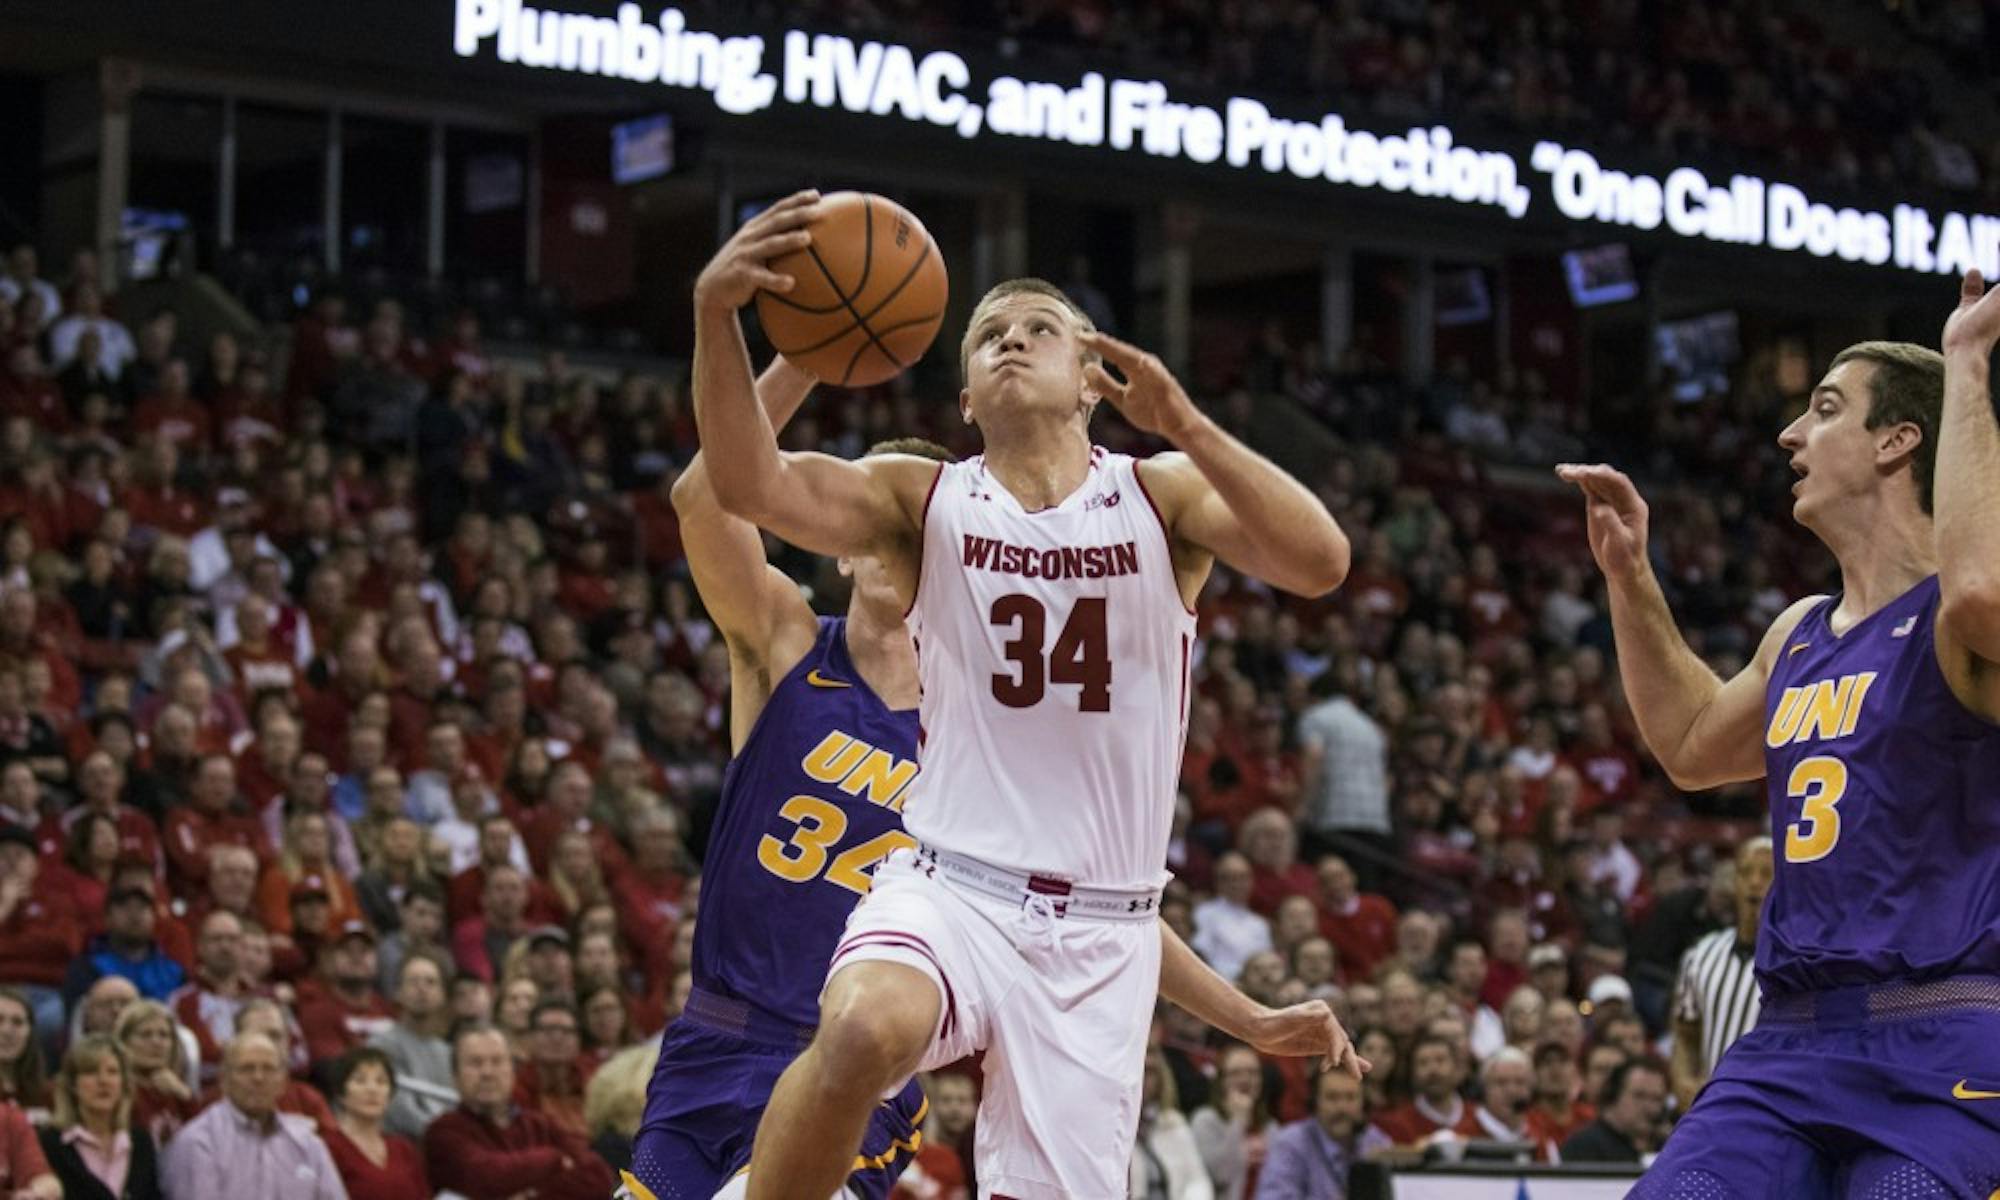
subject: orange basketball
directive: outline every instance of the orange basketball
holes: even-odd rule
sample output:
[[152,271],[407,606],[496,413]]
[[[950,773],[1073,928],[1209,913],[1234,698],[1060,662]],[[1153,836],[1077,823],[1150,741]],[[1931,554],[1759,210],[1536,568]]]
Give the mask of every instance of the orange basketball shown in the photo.
[[819,215],[810,225],[811,245],[772,260],[769,267],[796,280],[790,293],[758,292],[757,307],[763,330],[777,352],[826,383],[854,387],[883,383],[914,364],[928,349],[942,322],[948,294],[947,271],[937,248],[921,222],[900,205],[879,195],[840,191],[821,198]]

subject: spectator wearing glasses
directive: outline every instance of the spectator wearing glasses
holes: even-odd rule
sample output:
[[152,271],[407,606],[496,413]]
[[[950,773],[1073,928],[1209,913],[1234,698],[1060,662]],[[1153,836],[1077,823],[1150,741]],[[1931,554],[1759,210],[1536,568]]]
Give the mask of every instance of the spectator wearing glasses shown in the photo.
[[349,1200],[347,1192],[326,1145],[308,1118],[278,1111],[277,1103],[290,1078],[280,1048],[260,1033],[240,1034],[225,1050],[222,1078],[223,1097],[180,1131],[165,1153],[166,1193],[177,1200]]

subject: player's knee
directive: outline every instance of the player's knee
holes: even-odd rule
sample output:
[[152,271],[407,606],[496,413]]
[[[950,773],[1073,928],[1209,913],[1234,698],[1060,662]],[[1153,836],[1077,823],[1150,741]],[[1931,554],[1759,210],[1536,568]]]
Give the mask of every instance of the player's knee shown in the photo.
[[918,992],[896,976],[850,980],[851,986],[828,990],[815,1049],[833,1077],[879,1089],[912,1072],[929,1044],[936,1022],[936,1003],[912,1002],[935,995],[931,983],[921,975],[899,967],[922,985]]

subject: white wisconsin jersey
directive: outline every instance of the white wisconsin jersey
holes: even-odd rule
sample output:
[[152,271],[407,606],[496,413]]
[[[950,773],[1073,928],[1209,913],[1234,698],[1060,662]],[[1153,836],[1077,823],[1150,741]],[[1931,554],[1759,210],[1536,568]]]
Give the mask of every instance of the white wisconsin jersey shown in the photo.
[[922,687],[920,741],[923,786],[905,812],[906,828],[923,842],[1000,867],[1101,888],[1161,887],[1183,749],[1195,618],[1181,599],[1162,518],[1138,479],[1135,459],[1093,448],[1089,476],[1061,505],[1031,514],[986,469],[982,457],[943,467],[926,502],[919,587],[908,621],[917,644]]

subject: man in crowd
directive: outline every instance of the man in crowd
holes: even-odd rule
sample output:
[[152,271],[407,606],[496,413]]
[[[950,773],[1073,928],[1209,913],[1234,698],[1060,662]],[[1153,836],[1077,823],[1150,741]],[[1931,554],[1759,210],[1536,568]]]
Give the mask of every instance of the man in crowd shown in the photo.
[[167,1195],[179,1200],[347,1200],[347,1192],[325,1145],[308,1118],[277,1111],[277,1102],[290,1081],[282,1052],[266,1035],[244,1032],[225,1049],[222,1076],[223,1098],[180,1130],[165,1151],[163,1178]]
[[1653,1058],[1629,1058],[1611,1072],[1602,1096],[1600,1117],[1561,1144],[1561,1161],[1572,1163],[1640,1163],[1660,1146],[1660,1126],[1667,1094],[1667,1070]]
[[462,1104],[434,1119],[424,1137],[431,1186],[461,1193],[472,1200],[504,1200],[528,1192],[538,1200],[603,1200],[617,1184],[610,1169],[579,1136],[562,1131],[549,1117],[514,1105],[515,1070],[505,1033],[492,1025],[474,1023],[459,1029],[452,1046],[453,1069]]
[[442,959],[421,950],[401,960],[394,992],[396,1024],[370,1038],[369,1044],[389,1055],[397,1084],[383,1123],[389,1131],[419,1140],[434,1119],[460,1103],[451,1065],[451,1046],[445,1038],[451,1023],[447,986],[447,970]]

